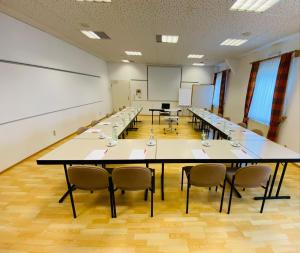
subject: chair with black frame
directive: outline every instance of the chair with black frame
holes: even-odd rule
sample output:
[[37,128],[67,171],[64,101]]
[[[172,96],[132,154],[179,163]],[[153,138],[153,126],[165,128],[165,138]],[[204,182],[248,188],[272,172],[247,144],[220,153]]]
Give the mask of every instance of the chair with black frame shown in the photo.
[[261,187],[265,189],[264,191],[264,195],[262,199],[262,204],[260,209],[260,213],[263,213],[264,206],[267,195],[272,170],[270,167],[262,165],[253,165],[249,166],[240,168],[235,171],[230,171],[230,170],[226,172],[226,177],[231,186],[228,208],[227,214],[228,213],[229,214],[231,209],[231,205],[233,192],[234,187],[251,188],[257,188]]
[[201,165],[183,167],[182,169],[185,173],[187,177],[187,190],[186,209],[186,213],[188,213],[189,207],[189,192],[192,185],[198,187],[209,187],[209,189],[212,187],[216,187],[216,192],[217,190],[219,185],[223,188],[222,191],[220,205],[219,212],[222,212],[223,202],[226,183],[225,177],[226,173],[226,168],[224,164],[199,164]]
[[159,112],[159,125],[160,123],[160,117],[163,116],[169,116],[170,114],[171,113],[167,111],[163,111],[166,109],[170,109],[170,103],[162,103],[161,107],[162,111]]
[[114,213],[115,217],[117,216],[116,211],[116,207],[114,193],[118,188],[123,191],[135,191],[144,190],[145,192],[144,196],[144,200],[147,201],[148,192],[150,189],[151,195],[151,210],[150,214],[153,218],[153,196],[155,189],[155,170],[150,168],[142,167],[118,167],[120,168],[115,168],[112,172],[113,189],[112,196]]
[[110,176],[108,172],[104,169],[99,167],[88,165],[78,165],[74,166],[70,166],[67,170],[67,176],[68,191],[70,195],[71,204],[73,213],[73,217],[75,218],[77,217],[75,207],[73,196],[73,191],[77,189],[86,190],[93,192],[95,190],[99,190],[108,189],[110,195],[111,217],[114,218],[113,199],[112,200],[113,193],[113,189]]

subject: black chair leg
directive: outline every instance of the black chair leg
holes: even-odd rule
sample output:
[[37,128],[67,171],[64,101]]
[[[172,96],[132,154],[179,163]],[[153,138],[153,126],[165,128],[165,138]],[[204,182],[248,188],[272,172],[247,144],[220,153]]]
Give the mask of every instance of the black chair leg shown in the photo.
[[70,192],[69,192],[72,209],[74,219],[75,218],[77,217],[75,207],[73,196],[73,191],[72,193],[71,187],[69,188]]
[[215,190],[217,193],[218,189],[218,186],[216,186]]
[[261,210],[260,208],[260,213],[263,213],[264,206],[268,190],[271,177],[269,177],[267,184],[265,188],[264,196],[262,201]]
[[219,212],[222,212],[223,203],[225,190],[226,184],[226,176],[223,183],[222,195],[221,198],[220,208]]
[[153,217],[153,189],[151,189],[151,217]]
[[144,192],[144,200],[147,201],[148,197],[148,190],[147,188]]
[[232,199],[232,195],[234,186],[235,176],[233,176],[232,183],[231,182],[230,196],[229,201],[227,214],[231,213],[230,212]]
[[189,176],[188,177],[187,190],[186,205],[186,214],[188,214],[189,204],[189,193],[190,189]]
[[125,190],[121,190],[121,194],[124,195],[125,194]]
[[183,185],[184,173],[184,169],[182,168],[181,182],[181,191],[183,191]]

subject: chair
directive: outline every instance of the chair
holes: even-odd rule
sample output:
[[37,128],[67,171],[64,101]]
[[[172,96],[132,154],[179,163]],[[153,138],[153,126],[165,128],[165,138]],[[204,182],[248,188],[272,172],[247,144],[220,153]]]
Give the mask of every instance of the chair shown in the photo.
[[91,128],[92,127],[98,124],[100,122],[97,120],[93,120],[90,124]]
[[[159,114],[159,125],[160,123],[160,117],[163,116],[169,116],[170,114],[170,112],[166,111],[160,111]],[[161,109],[165,110],[166,109],[170,109],[170,103],[162,103],[161,105]]]
[[225,117],[223,118],[229,121],[231,121],[231,118],[229,117]]
[[235,171],[227,171],[226,176],[227,179],[231,185],[231,186],[228,209],[227,213],[229,214],[230,213],[232,198],[233,189],[235,186],[245,188],[255,188],[262,187],[265,189],[261,207],[260,212],[261,214],[263,211],[264,205],[268,190],[271,174],[272,169],[270,167],[261,165],[250,165],[252,166],[242,167]]
[[112,196],[113,196],[112,192],[113,190],[112,186],[111,179],[109,181],[109,173],[104,169],[99,167],[87,165],[77,165],[75,166],[71,166],[67,169],[68,179],[69,179],[68,186],[73,214],[73,217],[76,218],[77,217],[73,198],[73,194],[72,192],[76,189],[86,190],[90,191],[108,189],[110,195],[111,215],[112,219],[114,217],[113,208]]
[[216,191],[218,186],[223,182],[223,186],[220,205],[219,212],[222,212],[222,210],[226,181],[225,179],[226,169],[225,165],[221,164],[201,164],[188,168],[190,169],[183,168],[186,174],[187,178],[187,188],[186,209],[186,213],[188,213],[189,207],[189,192],[192,185],[198,187],[211,187],[216,186]]
[[[155,173],[154,169],[147,168],[143,167],[121,167],[115,168],[112,172],[112,176],[114,188],[113,192],[119,189],[123,191],[132,191],[145,190],[145,194],[144,199],[147,200],[148,190],[152,191],[151,192],[151,217],[153,217],[153,195],[155,188]],[[113,199],[114,213],[116,218],[116,206],[115,202],[114,193],[112,199]]]
[[238,125],[244,128],[247,128],[247,124],[243,122],[239,122],[241,123],[238,123]]
[[261,136],[263,136],[263,131],[259,129],[252,129],[251,131]]
[[125,106],[121,107],[124,109],[127,107]]
[[179,118],[178,116],[174,116],[168,115],[170,116],[165,116],[165,120],[166,120],[168,124],[168,128],[164,128],[164,134],[166,134],[166,132],[171,132],[175,131],[176,135],[177,133],[178,135],[177,128],[173,128],[173,124],[177,124],[178,126],[178,122]]
[[87,127],[81,127],[77,129],[76,134],[78,135],[84,132],[89,128]]

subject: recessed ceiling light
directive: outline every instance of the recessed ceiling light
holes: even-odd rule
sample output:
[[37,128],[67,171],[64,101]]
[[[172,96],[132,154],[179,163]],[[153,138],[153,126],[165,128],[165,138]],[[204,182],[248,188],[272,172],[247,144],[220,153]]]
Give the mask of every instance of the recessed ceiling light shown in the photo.
[[125,51],[125,52],[127,55],[140,56],[142,55],[142,53],[138,51]]
[[178,41],[179,36],[175,35],[156,35],[156,41],[160,43],[162,42],[163,43],[177,43]]
[[92,31],[81,30],[82,33],[88,37],[92,39],[101,39],[97,34]]
[[243,39],[234,39],[228,38],[230,39],[227,39],[220,44],[220,45],[225,46],[239,46],[243,44],[249,40]]
[[82,33],[88,37],[92,39],[110,39],[110,37],[104,32],[93,31],[81,30]]
[[131,61],[124,59],[123,58],[122,62],[127,63],[129,63]]
[[200,59],[204,57],[204,55],[193,54],[189,54],[187,57],[187,58],[191,58]]
[[259,12],[263,12],[270,8],[274,5],[280,1],[281,0],[238,0],[231,6],[230,10],[240,11]]
[[99,2],[107,3],[111,3],[112,0],[75,0],[78,2],[96,2],[101,3]]
[[204,66],[206,64],[202,63],[193,63],[194,66]]

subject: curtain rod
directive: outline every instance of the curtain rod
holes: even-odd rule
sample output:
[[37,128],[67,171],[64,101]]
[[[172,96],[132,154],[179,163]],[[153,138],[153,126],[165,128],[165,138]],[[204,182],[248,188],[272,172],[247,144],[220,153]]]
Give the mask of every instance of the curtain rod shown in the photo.
[[231,71],[231,69],[227,69],[217,72],[213,73],[215,74],[222,73],[224,71]]
[[282,56],[283,54],[290,53],[295,53],[295,57],[300,57],[300,50],[294,50],[289,52],[288,52],[274,56],[264,59],[256,61],[249,63],[252,64],[257,62],[261,62],[269,60]]

